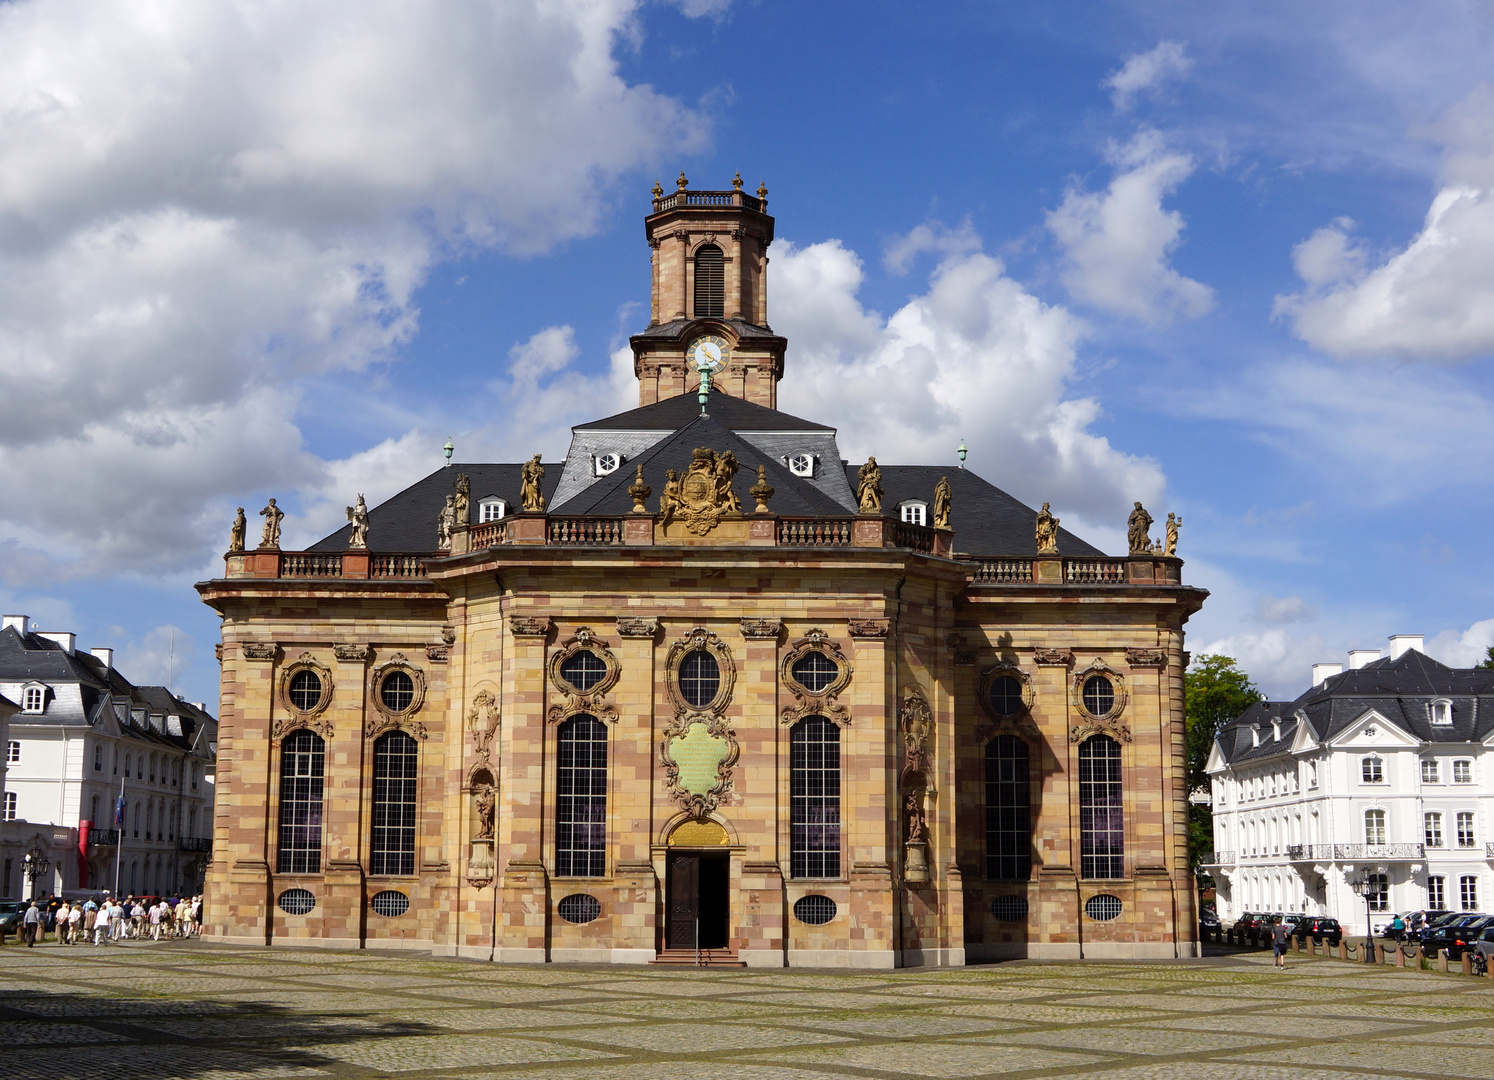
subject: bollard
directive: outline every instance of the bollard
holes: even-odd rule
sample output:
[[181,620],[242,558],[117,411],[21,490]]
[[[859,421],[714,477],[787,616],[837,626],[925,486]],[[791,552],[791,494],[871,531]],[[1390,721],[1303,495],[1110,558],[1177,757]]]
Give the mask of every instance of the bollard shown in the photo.
[[1406,965],[1406,956],[1401,942],[1397,941],[1395,949],[1394,960],[1394,966],[1398,968],[1404,968]]
[[1340,960],[1348,961],[1348,945],[1347,941],[1341,938],[1338,947],[1338,955]]
[[1462,974],[1467,975],[1472,975],[1472,956],[1470,950],[1465,949],[1461,955],[1461,964]]
[[1437,954],[1438,970],[1441,973],[1448,973],[1449,967],[1448,968],[1449,958],[1447,950],[1443,949],[1439,949]]

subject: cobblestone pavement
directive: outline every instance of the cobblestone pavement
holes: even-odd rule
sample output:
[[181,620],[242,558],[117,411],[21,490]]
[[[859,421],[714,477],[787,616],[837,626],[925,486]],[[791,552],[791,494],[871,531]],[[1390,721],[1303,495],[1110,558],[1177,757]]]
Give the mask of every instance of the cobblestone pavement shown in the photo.
[[1258,954],[1186,963],[1011,964],[967,969],[876,972],[678,970],[584,966],[506,967],[408,954],[224,947],[190,942],[0,949],[0,1077],[4,1080],[264,1080],[282,1077],[502,1077],[514,1080],[826,1080],[837,1078],[1083,1077],[1089,1080],[1350,1080],[1354,1078],[1494,1078],[1494,981],[1302,958],[1280,973]]

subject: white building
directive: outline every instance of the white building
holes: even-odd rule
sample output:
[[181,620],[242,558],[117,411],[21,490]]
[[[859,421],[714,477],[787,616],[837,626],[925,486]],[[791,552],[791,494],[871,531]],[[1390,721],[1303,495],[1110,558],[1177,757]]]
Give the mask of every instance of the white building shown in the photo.
[[1218,734],[1207,765],[1213,802],[1215,852],[1203,863],[1216,880],[1220,916],[1228,923],[1243,911],[1300,912],[1336,917],[1352,933],[1365,933],[1366,904],[1349,884],[1356,876],[1370,875],[1370,920],[1378,927],[1394,912],[1425,908],[1492,910],[1494,901],[1490,747],[1494,742],[1494,669],[1452,669],[1422,654],[1420,636],[1392,636],[1388,656],[1369,649],[1349,653],[1349,665],[1315,664],[1312,687],[1293,702],[1259,702]]
[[[0,625],[0,696],[18,704],[4,737],[4,776],[0,783],[0,836],[12,838],[3,854],[0,895],[11,897],[79,888],[116,888],[126,893],[162,894],[199,891],[211,842],[217,722],[200,706],[182,701],[163,687],[135,687],[113,667],[111,649],[78,652],[73,634],[34,632],[27,617],[6,615]],[[115,828],[115,805],[124,798],[123,827]]]

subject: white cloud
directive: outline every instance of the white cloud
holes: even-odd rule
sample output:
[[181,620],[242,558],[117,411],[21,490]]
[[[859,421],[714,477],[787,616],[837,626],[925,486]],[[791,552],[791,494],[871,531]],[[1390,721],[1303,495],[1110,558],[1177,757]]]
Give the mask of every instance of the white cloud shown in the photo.
[[1106,311],[1134,318],[1150,325],[1166,324],[1179,316],[1194,318],[1211,309],[1215,292],[1207,286],[1177,273],[1167,260],[1179,243],[1185,220],[1177,210],[1163,210],[1162,201],[1195,169],[1191,156],[1169,149],[1159,132],[1143,128],[1127,145],[1110,147],[1108,156],[1118,170],[1104,192],[1090,192],[1072,184],[1058,208],[1047,214],[1047,226],[1064,253],[1063,282],[1075,299]]
[[952,230],[939,221],[930,221],[917,226],[904,236],[894,238],[885,248],[883,264],[891,273],[905,275],[918,255],[934,252],[942,257],[959,256],[981,250],[982,243],[971,222],[968,218]]
[[1187,56],[1183,42],[1163,40],[1151,50],[1128,57],[1122,68],[1115,72],[1101,84],[1111,90],[1112,103],[1119,112],[1129,110],[1142,92],[1159,90],[1168,80],[1184,76],[1192,69],[1193,61]]
[[1166,483],[1156,462],[1119,451],[1091,430],[1102,412],[1097,400],[1069,395],[1077,345],[1085,333],[1084,324],[1064,308],[1044,304],[1007,275],[1000,260],[972,250],[948,255],[932,273],[927,290],[885,319],[863,308],[857,297],[864,273],[858,256],[833,240],[800,248],[786,242],[774,259],[774,327],[791,342],[779,398],[782,409],[838,425],[842,451],[855,461],[872,454],[890,462],[956,464],[953,451],[962,439],[970,449],[969,467],[1033,505],[1048,499],[1073,530],[1100,546],[1117,546],[1132,499],[1156,503]]
[[1465,630],[1444,630],[1433,636],[1427,642],[1426,654],[1453,667],[1472,667],[1487,661],[1489,648],[1494,645],[1494,618],[1477,621]]
[[1311,621],[1317,617],[1317,613],[1302,596],[1277,597],[1269,595],[1262,595],[1257,598],[1252,619],[1257,622],[1271,624],[1281,624]]
[[[156,0],[114,7],[58,0],[0,6],[0,542],[43,557],[54,574],[179,570],[220,546],[224,497],[270,486],[311,491],[379,461],[380,448],[330,466],[304,451],[296,419],[301,379],[387,359],[414,331],[418,314],[411,299],[434,261],[474,247],[532,253],[595,229],[611,179],[702,143],[702,117],[618,73],[613,49],[636,35],[633,0],[457,1],[434,8],[385,0],[227,6]],[[725,4],[686,0],[687,13],[721,14]]]

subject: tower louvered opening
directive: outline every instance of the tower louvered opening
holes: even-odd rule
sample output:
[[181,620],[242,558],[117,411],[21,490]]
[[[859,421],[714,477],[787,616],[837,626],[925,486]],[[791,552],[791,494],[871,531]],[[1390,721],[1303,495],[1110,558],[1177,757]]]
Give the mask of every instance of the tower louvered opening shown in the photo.
[[694,314],[696,318],[722,317],[724,312],[724,257],[720,248],[710,243],[698,249],[695,256],[694,295]]

